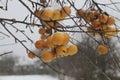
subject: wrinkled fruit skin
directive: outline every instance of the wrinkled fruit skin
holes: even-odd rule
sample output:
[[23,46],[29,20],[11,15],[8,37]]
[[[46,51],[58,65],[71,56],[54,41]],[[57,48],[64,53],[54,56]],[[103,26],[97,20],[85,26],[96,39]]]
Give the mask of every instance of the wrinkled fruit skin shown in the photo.
[[76,45],[72,45],[67,49],[67,53],[70,55],[73,55],[77,53],[78,51],[78,49]]
[[67,56],[67,47],[65,46],[60,46],[56,48],[56,53],[61,56]]
[[61,15],[62,17],[66,17],[71,14],[71,10],[68,6],[64,6],[61,10]]
[[38,40],[37,42],[36,40],[35,47],[38,49],[44,49],[45,45],[45,41],[43,40]]
[[53,43],[52,38],[53,37],[49,36],[46,41],[46,46],[49,48],[53,48],[54,47]]
[[65,36],[63,34],[59,33],[55,33],[52,38],[53,44],[56,45],[63,45],[65,38]]
[[55,55],[51,52],[43,52],[41,55],[41,60],[44,62],[51,62],[54,58],[55,60]]
[[44,20],[51,20],[53,15],[53,11],[49,9],[44,9],[46,10],[41,11],[40,17]]

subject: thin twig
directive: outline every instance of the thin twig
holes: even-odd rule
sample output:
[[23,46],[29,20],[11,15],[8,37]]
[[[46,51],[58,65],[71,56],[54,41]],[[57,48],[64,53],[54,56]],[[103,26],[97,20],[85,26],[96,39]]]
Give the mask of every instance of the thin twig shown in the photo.
[[2,54],[0,54],[0,56],[6,55],[14,52],[12,51],[8,51],[10,52],[5,52]]

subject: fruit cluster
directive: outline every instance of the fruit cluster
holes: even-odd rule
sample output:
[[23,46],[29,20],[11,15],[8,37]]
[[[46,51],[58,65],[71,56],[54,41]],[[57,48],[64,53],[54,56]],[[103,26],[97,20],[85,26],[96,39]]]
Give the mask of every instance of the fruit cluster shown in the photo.
[[46,8],[47,9],[37,10],[33,13],[40,18],[41,20],[42,18],[41,22],[43,25],[49,28],[52,27],[56,27],[61,25],[55,21],[60,21],[64,19],[66,19],[64,18],[71,14],[71,10],[68,6],[64,6],[61,10],[57,9],[54,10]]
[[[68,44],[70,40],[70,38],[68,34],[66,33],[55,32],[53,35],[47,35],[49,36],[45,35],[49,33],[46,33],[46,29],[42,28],[40,28],[39,31],[40,35],[41,34],[41,38],[35,42],[35,47],[40,50],[44,50],[43,51],[41,54],[41,60],[44,62],[50,62],[58,57],[63,57],[76,54],[78,51],[78,50],[77,46],[72,44],[73,45],[68,46]],[[33,52],[29,52],[31,53],[27,56],[30,58],[34,58],[35,54],[34,56]],[[44,39],[42,36],[45,36]]]
[[109,16],[109,15],[105,13],[100,13],[98,10],[94,9],[90,10],[92,11],[85,11],[81,9],[77,11],[76,15],[77,17],[81,17],[85,19],[84,20],[91,26],[89,27],[87,27],[87,31],[92,35],[100,36],[104,36],[106,38],[111,38],[117,34],[118,32],[118,28],[114,27],[116,28],[110,26],[113,25],[115,23],[115,19],[114,18]]
[[[106,38],[112,38],[114,36],[118,34],[119,30],[117,27],[113,27],[111,26],[115,23],[115,19],[112,17],[111,17],[106,13],[100,13],[98,10],[94,9],[89,10],[91,11],[86,11],[82,9],[80,9],[76,12],[76,16],[80,18],[83,18],[90,26],[91,27],[87,27],[88,34],[89,33],[92,35],[98,36],[102,36]],[[108,52],[108,47],[105,45],[99,45],[97,48],[98,54],[101,55],[106,55]]]
[[63,56],[74,55],[76,53],[77,53],[78,50],[76,45],[70,45],[68,48],[67,45],[69,42],[70,38],[68,34],[66,33],[61,33],[57,32],[53,34],[54,35],[49,36],[45,39],[44,40],[40,40],[36,41],[35,45],[37,49],[48,49],[48,51],[47,52],[43,52],[41,55],[41,59],[45,62],[50,62],[58,56],[65,57]]

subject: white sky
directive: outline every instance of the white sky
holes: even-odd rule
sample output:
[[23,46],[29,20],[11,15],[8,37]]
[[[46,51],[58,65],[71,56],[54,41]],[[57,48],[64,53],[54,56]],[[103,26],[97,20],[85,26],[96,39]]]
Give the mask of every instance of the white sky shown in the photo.
[[[5,36],[4,37],[6,39],[0,40],[0,54],[8,51],[12,51],[15,52],[11,55],[15,56],[13,55],[17,56],[16,55],[20,57],[20,62],[23,62],[20,64],[25,64],[23,63],[27,64],[26,63],[30,64],[34,62],[34,60],[29,59],[26,54],[26,50],[20,45],[22,44],[17,43],[19,44],[15,44],[14,39],[11,37],[9,38]],[[13,1],[9,1],[8,10],[9,11],[4,11],[0,10],[0,17],[12,19],[15,18],[17,20],[23,20],[26,16],[27,15],[29,14],[27,9],[23,6],[22,5],[18,0],[11,0]],[[36,38],[39,38],[37,37],[38,35],[35,37],[34,36],[36,35],[31,35],[29,36],[34,37],[33,40],[36,40],[34,39],[38,40]],[[0,28],[0,31],[5,32],[7,35],[7,32],[3,29],[5,28]],[[21,37],[22,38],[23,38],[21,34],[18,33],[17,36]],[[19,26],[17,25],[18,28],[20,26],[21,28],[22,30],[22,26],[25,27],[22,25],[19,25]],[[3,38],[3,35],[1,34],[0,33],[0,38]],[[31,44],[27,44],[27,45],[31,46]],[[8,44],[13,44],[11,45],[6,45]],[[10,28],[9,28],[10,30],[12,29]],[[37,34],[37,32],[34,33]],[[10,55],[12,54],[7,54]],[[32,50],[32,47],[31,48]]]

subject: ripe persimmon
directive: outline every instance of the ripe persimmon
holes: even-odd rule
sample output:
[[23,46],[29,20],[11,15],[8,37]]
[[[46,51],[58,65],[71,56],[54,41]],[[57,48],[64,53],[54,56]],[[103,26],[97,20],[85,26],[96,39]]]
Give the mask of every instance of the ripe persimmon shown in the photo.
[[67,52],[69,55],[73,55],[77,53],[78,51],[78,49],[76,45],[70,45],[68,49],[67,48]]
[[70,37],[69,34],[65,33],[63,34],[65,38],[65,39],[63,43],[63,45],[68,45],[66,44],[70,41]]
[[47,36],[46,45],[48,48],[53,48],[54,47],[53,43],[52,38],[50,35],[48,38]]
[[52,38],[53,44],[56,45],[63,45],[65,38],[65,36],[61,33],[58,32],[54,33],[54,34]]
[[52,21],[53,20],[60,20],[61,18],[60,19],[61,15],[60,10],[57,9],[53,11]]
[[45,45],[45,41],[43,40],[39,40],[35,42],[35,47],[38,49],[44,49]]
[[50,9],[45,9],[41,11],[40,17],[44,20],[51,20],[53,15],[53,11]]
[[62,56],[67,56],[67,48],[64,44],[63,46],[58,46],[56,49],[56,53],[61,56],[64,57]]
[[48,51],[49,52],[43,52],[41,55],[41,60],[44,62],[51,62],[54,58],[55,60],[55,56],[52,52]]

